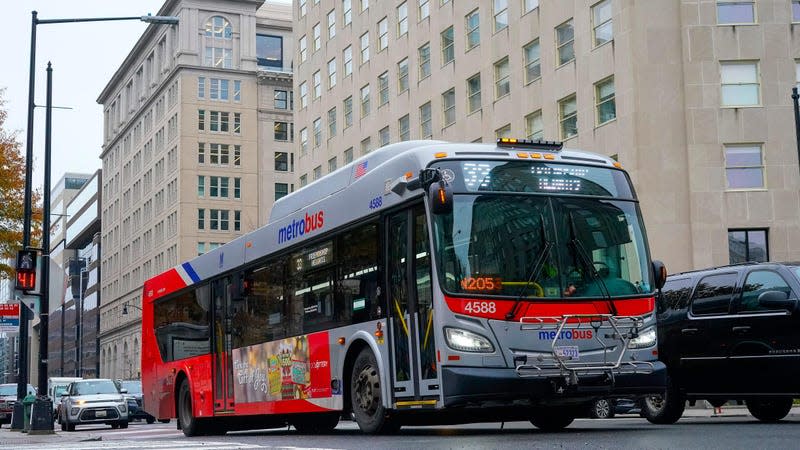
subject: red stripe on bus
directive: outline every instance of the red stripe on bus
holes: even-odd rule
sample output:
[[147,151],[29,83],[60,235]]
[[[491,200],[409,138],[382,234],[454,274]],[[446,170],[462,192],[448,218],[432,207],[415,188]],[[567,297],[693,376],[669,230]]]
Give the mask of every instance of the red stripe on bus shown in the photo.
[[[528,300],[518,303],[513,300],[505,300],[466,298],[453,297],[445,295],[446,303],[452,312],[477,317],[501,320],[518,321],[524,317],[559,317],[570,314],[611,314],[613,305],[617,316],[640,316],[654,312],[655,302],[654,297],[628,299],[600,300],[595,299],[575,301],[534,301]],[[511,317],[507,316],[517,307]]]

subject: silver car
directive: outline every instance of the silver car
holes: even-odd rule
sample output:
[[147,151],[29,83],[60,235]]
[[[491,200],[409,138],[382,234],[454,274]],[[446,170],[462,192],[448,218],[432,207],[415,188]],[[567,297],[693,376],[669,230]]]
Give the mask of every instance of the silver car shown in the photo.
[[126,391],[125,389],[119,390],[113,381],[109,379],[87,379],[73,382],[62,395],[60,413],[62,431],[74,431],[77,424],[96,424],[101,423],[111,425],[112,428],[127,428],[129,419],[127,402],[123,395]]

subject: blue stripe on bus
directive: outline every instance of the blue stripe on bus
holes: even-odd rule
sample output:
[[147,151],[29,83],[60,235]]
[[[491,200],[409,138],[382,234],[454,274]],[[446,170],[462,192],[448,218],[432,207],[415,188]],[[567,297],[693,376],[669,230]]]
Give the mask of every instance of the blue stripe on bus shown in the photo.
[[194,283],[201,281],[200,277],[197,274],[188,262],[186,262],[182,264],[182,266],[186,271],[187,273]]

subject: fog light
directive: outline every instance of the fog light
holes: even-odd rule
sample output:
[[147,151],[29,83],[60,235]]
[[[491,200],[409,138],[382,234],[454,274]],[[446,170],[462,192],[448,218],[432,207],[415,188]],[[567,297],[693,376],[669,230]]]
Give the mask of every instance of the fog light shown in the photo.
[[74,416],[78,414],[80,410],[80,408],[71,408],[70,411],[70,415]]
[[123,413],[125,412],[127,407],[126,406],[125,404],[121,404],[117,406],[118,410]]

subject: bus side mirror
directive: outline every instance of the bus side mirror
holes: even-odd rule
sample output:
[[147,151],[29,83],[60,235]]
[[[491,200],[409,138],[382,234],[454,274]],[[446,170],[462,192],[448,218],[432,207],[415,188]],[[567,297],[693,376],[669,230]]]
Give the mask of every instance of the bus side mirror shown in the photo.
[[442,215],[451,213],[453,209],[453,198],[452,189],[448,183],[441,181],[437,183],[435,182],[430,185],[428,192],[432,213],[435,215]]
[[662,289],[666,281],[667,277],[667,271],[666,267],[663,262],[657,260],[653,260],[652,263],[655,285],[658,290]]

